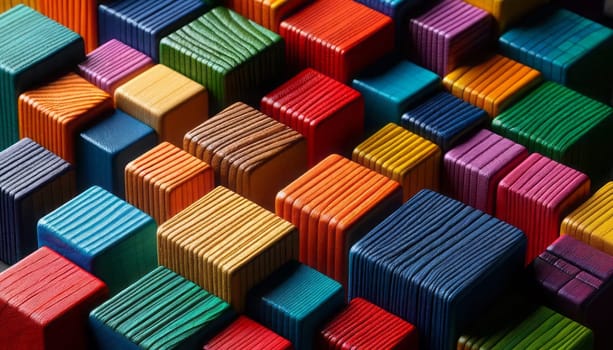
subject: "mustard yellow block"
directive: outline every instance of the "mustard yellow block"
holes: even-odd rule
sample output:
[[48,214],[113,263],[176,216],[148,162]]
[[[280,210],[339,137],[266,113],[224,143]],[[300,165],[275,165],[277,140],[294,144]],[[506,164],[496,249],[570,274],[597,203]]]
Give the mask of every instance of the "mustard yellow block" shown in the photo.
[[27,6],[35,10],[39,10],[39,0],[0,0],[0,12],[3,12],[19,4],[22,4]]
[[447,75],[443,81],[445,88],[457,97],[486,111],[490,117],[495,117],[530,90],[541,82],[541,74],[536,70],[501,55],[494,55],[475,65],[459,67]]
[[293,225],[225,187],[219,186],[160,226],[157,234],[159,263],[178,273],[228,302],[239,312],[244,311],[247,292],[274,271],[290,260],[297,260],[299,238],[297,229]]
[[356,162],[400,183],[403,189],[403,201],[407,200],[420,190],[425,188],[438,191],[439,187],[439,174],[442,153],[439,147],[435,144],[393,123],[389,123],[354,149],[352,159]]
[[185,133],[206,120],[208,115],[208,94],[206,88],[177,72],[163,65],[159,64],[152,67],[121,86],[115,92],[115,102],[117,107],[153,128],[157,133],[160,141],[167,141],[178,147],[182,147],[183,137]]
[[465,0],[465,2],[489,12],[497,20],[499,31],[502,32],[510,24],[516,22],[526,15],[532,12],[536,8],[549,2],[549,0],[520,0],[522,1],[514,0]]
[[563,220],[560,230],[560,234],[567,234],[609,254],[613,254],[613,182],[608,182],[602,187],[591,197]]

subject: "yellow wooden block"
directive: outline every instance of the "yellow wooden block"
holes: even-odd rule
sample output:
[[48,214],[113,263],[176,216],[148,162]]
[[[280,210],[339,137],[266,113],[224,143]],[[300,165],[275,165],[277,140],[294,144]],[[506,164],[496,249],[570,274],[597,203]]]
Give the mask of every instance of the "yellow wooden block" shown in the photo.
[[27,6],[33,9],[38,10],[39,8],[39,0],[0,0],[0,12],[3,12],[19,4],[22,4]]
[[121,86],[115,92],[115,102],[117,107],[152,127],[157,132],[160,141],[167,141],[178,147],[182,147],[183,137],[185,133],[207,119],[208,113],[208,96],[206,88],[177,72],[163,65],[159,64],[152,67]]
[[565,218],[561,225],[560,234],[567,234],[609,254],[613,254],[613,182],[608,182],[602,187],[590,198]]
[[437,145],[393,123],[389,123],[353,150],[352,160],[400,183],[403,189],[403,201],[407,200],[420,190],[426,188],[437,191],[439,187],[439,178],[441,158],[441,150]]
[[247,292],[271,273],[287,262],[298,258],[298,232],[293,225],[243,197],[223,187],[219,186],[163,224],[158,229],[158,258],[160,264],[171,269],[230,303],[239,312],[243,312],[245,305]]
[[465,2],[489,12],[497,20],[499,31],[502,32],[510,24],[516,22],[526,15],[532,12],[536,8],[549,2],[549,0],[524,0],[520,1],[514,0],[465,0]]

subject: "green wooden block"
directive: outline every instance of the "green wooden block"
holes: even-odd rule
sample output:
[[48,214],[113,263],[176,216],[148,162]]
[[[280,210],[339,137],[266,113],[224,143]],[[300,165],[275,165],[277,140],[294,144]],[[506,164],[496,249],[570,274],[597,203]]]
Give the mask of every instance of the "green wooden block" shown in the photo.
[[256,89],[276,80],[283,71],[284,55],[284,46],[282,38],[277,34],[259,25],[224,7],[217,7],[162,39],[160,45],[160,63],[166,65],[203,85],[208,89],[210,98],[210,113],[214,114],[234,102],[251,100]]
[[72,68],[85,59],[84,43],[82,38],[74,32],[24,5],[18,5],[0,15],[0,150],[4,149],[19,140],[17,100],[20,94],[35,85],[52,79],[61,73]]

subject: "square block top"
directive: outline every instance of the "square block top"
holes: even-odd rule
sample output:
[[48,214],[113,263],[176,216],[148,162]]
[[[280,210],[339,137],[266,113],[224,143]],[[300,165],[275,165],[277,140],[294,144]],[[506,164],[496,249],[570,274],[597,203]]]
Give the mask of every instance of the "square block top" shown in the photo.
[[568,235],[563,235],[547,247],[547,252],[556,256],[568,262],[582,270],[596,277],[603,282],[609,281],[613,275],[613,256],[598,250]]
[[[110,247],[126,239],[134,232],[146,226],[150,226],[151,230],[155,230],[156,225],[152,218],[143,212],[98,186],[92,186],[55,210],[40,219],[38,223],[39,234],[43,231],[54,236],[46,238],[57,242],[56,247],[69,246],[77,249],[80,253],[92,258],[100,254]],[[75,261],[83,259],[72,259]]]
[[66,313],[67,310],[90,298],[98,298],[107,294],[107,288],[104,283],[57,253],[46,247],[41,247],[0,274],[0,298],[3,302],[19,310],[40,325],[46,326]]
[[161,47],[168,46],[183,52],[192,59],[211,67],[215,71],[224,75],[229,73],[273,45],[282,43],[282,38],[277,34],[240,15],[235,12],[224,7],[216,7],[162,39]]
[[488,12],[460,0],[443,0],[428,11],[418,17],[410,19],[411,23],[425,28],[425,30],[432,31],[436,35],[444,37],[446,41],[454,39],[463,32],[469,29],[477,23],[486,19],[490,16]]
[[[157,125],[157,119],[175,108],[194,96],[207,93],[205,87],[164,65],[158,64],[148,69],[116,89],[115,94],[115,98],[118,108],[122,108],[124,104],[128,105],[138,113],[140,118],[149,125]],[[205,116],[209,113],[204,109],[201,114]]]

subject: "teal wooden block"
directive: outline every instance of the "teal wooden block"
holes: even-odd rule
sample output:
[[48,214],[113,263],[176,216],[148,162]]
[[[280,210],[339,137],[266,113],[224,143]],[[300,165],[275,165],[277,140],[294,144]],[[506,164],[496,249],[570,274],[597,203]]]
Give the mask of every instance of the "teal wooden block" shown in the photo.
[[35,85],[52,79],[61,73],[74,67],[85,58],[84,41],[78,34],[26,6],[18,5],[0,15],[0,150],[4,149],[19,140],[17,100],[20,94]]
[[387,58],[369,68],[352,81],[352,87],[357,90],[363,95],[365,103],[365,128],[370,134],[391,122],[399,124],[403,113],[411,106],[430,94],[440,89],[441,83],[439,76],[433,72],[409,61],[392,58]]
[[39,220],[37,228],[38,245],[49,247],[105,282],[112,296],[157,266],[156,223],[150,216],[101,188],[93,186]]

